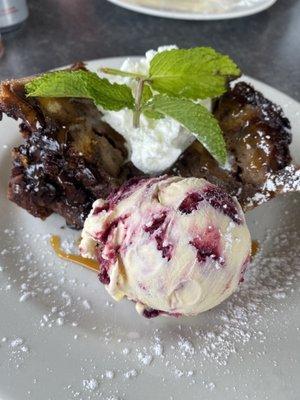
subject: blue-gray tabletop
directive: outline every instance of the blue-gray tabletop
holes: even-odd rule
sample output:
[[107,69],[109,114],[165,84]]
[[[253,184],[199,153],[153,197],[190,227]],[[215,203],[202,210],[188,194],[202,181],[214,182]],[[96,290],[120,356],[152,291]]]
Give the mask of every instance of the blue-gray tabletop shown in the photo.
[[29,0],[30,16],[24,25],[17,31],[4,35],[5,55],[0,61],[0,80],[34,74],[77,61],[107,57],[142,54],[147,50],[163,44],[176,44],[181,47],[190,47],[198,45],[211,46],[235,59],[244,73],[261,80],[288,94],[300,101],[300,0],[278,0],[274,6],[259,14],[244,18],[219,21],[184,21],[159,18],[132,12],[118,7],[104,0],[75,0],[71,1],[59,0]]

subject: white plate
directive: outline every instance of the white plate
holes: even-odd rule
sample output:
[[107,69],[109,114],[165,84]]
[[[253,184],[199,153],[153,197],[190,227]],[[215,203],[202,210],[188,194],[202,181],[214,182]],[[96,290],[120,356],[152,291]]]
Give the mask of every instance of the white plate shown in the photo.
[[270,7],[275,4],[276,0],[195,0],[107,0],[114,4],[130,10],[155,16],[175,19],[192,20],[215,20],[237,18],[252,15],[260,12]]
[[[16,123],[4,117],[0,125],[0,191],[1,195],[0,236],[0,305],[0,400],[50,400],[92,399],[153,400],[153,395],[158,400],[185,399],[236,400],[248,399],[297,400],[300,392],[299,337],[300,277],[299,254],[299,194],[291,195],[274,200],[248,215],[249,226],[254,238],[259,240],[262,248],[249,270],[247,279],[238,292],[222,305],[195,318],[161,318],[146,320],[137,315],[132,304],[126,301],[114,305],[94,273],[78,266],[60,261],[51,250],[47,236],[56,233],[71,240],[79,236],[79,232],[59,228],[65,224],[59,216],[52,216],[44,223],[6,200],[5,195],[10,169],[10,148],[21,142]],[[275,102],[281,104],[293,124],[294,138],[292,149],[299,158],[300,136],[299,103],[261,82],[245,77]],[[123,58],[91,61],[87,66],[95,71],[100,66],[119,67]]]

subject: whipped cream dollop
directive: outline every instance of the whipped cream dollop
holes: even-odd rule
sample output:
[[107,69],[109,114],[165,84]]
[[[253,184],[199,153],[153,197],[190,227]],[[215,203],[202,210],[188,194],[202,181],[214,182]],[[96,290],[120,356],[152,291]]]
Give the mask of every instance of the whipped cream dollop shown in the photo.
[[84,225],[80,249],[83,256],[99,260],[99,278],[111,296],[116,300],[127,298],[135,302],[137,311],[149,317],[161,314],[192,316],[215,307],[233,293],[237,287],[250,260],[251,248],[251,238],[239,203],[219,188],[203,179],[162,176],[148,179],[135,179],[128,182],[106,200],[97,200]]
[[[137,129],[133,125],[133,111],[128,109],[123,109],[119,111],[100,110],[103,112],[103,120],[107,123],[125,138],[129,152],[130,159],[136,167],[145,173],[150,174],[156,174],[164,171],[172,165],[182,153],[195,139],[193,135],[172,118],[167,117],[156,120],[148,118],[142,114],[140,118],[140,125]],[[125,60],[120,69],[125,71],[144,74],[148,74],[150,62],[156,53],[177,48],[176,46],[161,46],[157,51],[149,50],[144,57],[137,61],[129,58]],[[135,80],[125,77],[120,77],[105,75],[111,82],[115,82],[121,84],[125,84],[131,87],[134,95],[137,84]],[[200,101],[210,110],[211,104],[211,100]]]

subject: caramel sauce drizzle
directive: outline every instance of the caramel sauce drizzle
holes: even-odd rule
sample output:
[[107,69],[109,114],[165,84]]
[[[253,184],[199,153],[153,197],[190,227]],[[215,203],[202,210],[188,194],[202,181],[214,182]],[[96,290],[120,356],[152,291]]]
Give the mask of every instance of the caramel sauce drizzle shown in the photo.
[[256,255],[260,248],[259,242],[256,240],[252,240],[251,255],[252,258]]
[[79,256],[80,255],[69,254],[65,252],[61,249],[61,241],[59,236],[55,235],[53,235],[50,239],[50,243],[57,256],[67,261],[70,261],[80,265],[93,271],[98,273],[99,271],[99,265],[97,261]]

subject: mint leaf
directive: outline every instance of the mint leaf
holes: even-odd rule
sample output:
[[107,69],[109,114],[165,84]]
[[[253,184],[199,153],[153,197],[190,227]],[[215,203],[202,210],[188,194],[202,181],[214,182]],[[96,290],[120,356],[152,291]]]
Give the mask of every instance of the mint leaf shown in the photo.
[[220,54],[211,48],[205,47],[198,47],[190,49],[175,49],[158,53],[153,58],[150,63],[149,78],[151,82],[151,87],[158,92],[167,94],[173,96],[194,99],[201,99],[218,97],[226,91],[228,82],[234,78],[237,78],[241,73],[238,67],[228,56]]
[[144,104],[148,102],[153,96],[153,93],[150,87],[148,86],[150,85],[144,84],[143,88],[142,99],[142,104]]
[[125,85],[111,84],[107,79],[101,78],[95,73],[83,70],[71,71],[64,70],[55,72],[47,73],[34,79],[25,85],[27,95],[33,97],[65,97],[88,98],[93,100],[95,104],[101,106],[105,109],[110,110],[120,110],[124,108],[134,109],[134,100],[130,88]]
[[226,145],[221,130],[217,121],[211,113],[203,106],[187,99],[181,99],[164,95],[157,95],[143,106],[144,108],[159,112],[174,119],[191,132],[204,146],[210,153],[220,164],[224,165],[227,160],[227,156]]
[[[153,97],[153,94],[150,87],[149,86],[145,84],[143,88],[142,99],[142,103],[141,101],[142,107]],[[156,111],[149,109],[145,109],[143,112],[143,113],[147,118],[154,119],[158,119],[163,118],[163,115],[160,113]]]

